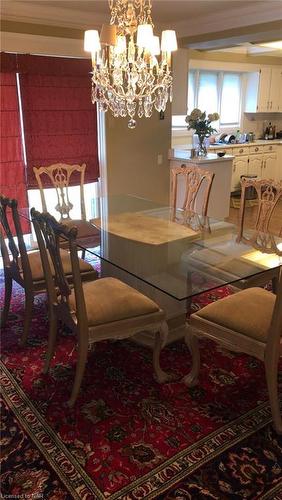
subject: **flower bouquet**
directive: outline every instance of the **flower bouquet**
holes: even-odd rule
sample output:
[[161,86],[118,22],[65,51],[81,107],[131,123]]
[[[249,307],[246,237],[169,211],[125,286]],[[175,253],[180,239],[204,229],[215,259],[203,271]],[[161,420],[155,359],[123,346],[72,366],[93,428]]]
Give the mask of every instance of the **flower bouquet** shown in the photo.
[[199,142],[199,148],[198,152],[199,156],[206,156],[207,152],[206,147],[204,143],[206,137],[208,137],[215,132],[217,132],[217,130],[211,126],[211,122],[219,120],[219,114],[217,113],[208,114],[206,117],[206,112],[203,112],[199,109],[195,108],[190,115],[187,115],[185,120],[188,125],[188,130],[193,129],[198,136]]

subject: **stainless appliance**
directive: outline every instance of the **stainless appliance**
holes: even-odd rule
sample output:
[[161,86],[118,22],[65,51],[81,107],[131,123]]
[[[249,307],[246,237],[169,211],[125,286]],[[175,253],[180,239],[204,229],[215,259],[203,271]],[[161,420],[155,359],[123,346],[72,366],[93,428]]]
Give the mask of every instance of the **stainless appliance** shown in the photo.
[[255,140],[255,134],[252,132],[250,132],[248,133],[246,138],[247,142],[254,142]]

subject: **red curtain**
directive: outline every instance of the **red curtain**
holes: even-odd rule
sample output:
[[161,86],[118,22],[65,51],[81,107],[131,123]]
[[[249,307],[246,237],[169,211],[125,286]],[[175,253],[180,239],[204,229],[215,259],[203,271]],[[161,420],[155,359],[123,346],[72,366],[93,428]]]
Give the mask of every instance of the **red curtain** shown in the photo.
[[[91,102],[91,96],[90,61],[39,56],[22,56],[18,55],[18,65],[20,73],[20,80],[27,164],[27,178],[28,188],[38,188],[33,172],[33,167],[46,166],[60,162],[70,164],[79,164],[86,163],[86,171],[85,182],[97,181],[99,174],[96,107]],[[78,180],[74,177],[71,181],[72,185],[78,184]],[[46,179],[45,187],[51,186]]]
[[[1,185],[0,189],[2,194],[8,197],[17,199],[19,208],[28,207],[25,174],[21,137],[20,120],[15,72],[2,72],[0,75],[0,88],[1,100],[0,123],[1,156],[0,160],[1,174]],[[30,232],[30,225],[25,219],[21,219],[22,227],[24,233]],[[8,66],[3,66],[2,69],[8,69]]]

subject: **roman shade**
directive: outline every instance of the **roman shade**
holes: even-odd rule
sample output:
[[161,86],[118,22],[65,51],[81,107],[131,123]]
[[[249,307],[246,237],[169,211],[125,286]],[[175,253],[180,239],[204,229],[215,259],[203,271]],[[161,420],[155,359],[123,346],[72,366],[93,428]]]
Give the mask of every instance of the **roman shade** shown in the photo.
[[[12,54],[1,55],[0,93],[1,97],[0,132],[1,147],[0,166],[1,170],[0,181],[0,191],[3,196],[17,199],[19,208],[28,207],[27,199],[26,184],[21,135],[20,115],[19,110],[17,90],[16,71],[16,57]],[[30,224],[26,219],[21,219],[22,229],[24,233],[30,232]]]
[[[78,164],[86,163],[85,183],[97,181],[99,173],[96,106],[91,103],[91,85],[89,74],[91,68],[89,60],[40,56],[18,55],[18,66],[20,82],[27,167],[27,185],[29,189],[38,187],[33,171],[33,167],[46,166],[57,163]],[[52,187],[46,175],[44,187]],[[75,185],[79,183],[75,176],[71,178],[71,184]]]

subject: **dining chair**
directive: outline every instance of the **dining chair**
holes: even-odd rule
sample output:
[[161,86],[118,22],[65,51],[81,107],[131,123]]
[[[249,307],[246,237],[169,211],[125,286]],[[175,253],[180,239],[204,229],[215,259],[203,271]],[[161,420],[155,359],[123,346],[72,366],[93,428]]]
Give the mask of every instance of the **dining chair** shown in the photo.
[[[48,372],[49,366],[55,350],[56,330],[55,324],[59,319],[69,327],[77,335],[78,349],[78,356],[74,382],[70,399],[68,403],[69,407],[73,406],[78,396],[86,364],[88,347],[93,343],[107,339],[122,339],[131,337],[142,331],[149,331],[155,334],[155,340],[153,354],[153,364],[155,376],[158,382],[165,382],[170,377],[161,369],[159,359],[160,351],[166,340],[168,330],[164,312],[159,307],[156,303],[138,291],[117,279],[111,277],[101,278],[92,282],[82,283],[78,268],[78,260],[76,240],[77,234],[77,228],[70,228],[59,223],[49,213],[40,213],[32,209],[31,214],[40,249],[43,267],[45,273],[49,302],[53,306],[50,314],[53,327],[49,340],[45,365],[44,373]],[[74,289],[71,289],[65,277],[59,250],[59,240],[62,236],[68,241],[74,280]],[[58,287],[58,294],[51,276],[49,254],[55,270],[55,281]]]
[[[241,197],[239,217],[239,229],[236,241],[238,243],[242,242],[263,253],[268,254],[275,254],[282,257],[282,242],[280,239],[280,249],[277,242],[282,236],[282,220],[279,229],[273,229],[272,224],[273,217],[275,214],[275,210],[282,199],[282,182],[277,182],[267,179],[241,178]],[[266,271],[250,278],[238,281],[238,287],[245,288],[251,286],[256,286],[265,285],[268,281],[272,280],[272,285],[273,291],[277,291],[277,286],[279,274],[277,267],[273,269],[266,269]],[[249,188],[254,190],[257,196],[258,203],[255,221],[253,230],[246,229],[246,201]]]
[[282,271],[281,268],[278,283],[277,295],[262,288],[256,287],[246,289],[212,303],[204,307],[191,315],[186,338],[186,342],[192,352],[192,371],[183,379],[187,386],[197,385],[200,366],[200,359],[198,338],[205,337],[232,351],[243,352],[264,362],[266,378],[273,421],[277,433],[282,433],[282,423],[279,405],[277,377],[279,358],[282,354]]
[[[43,212],[47,212],[47,204],[44,187],[44,179],[47,175],[48,180],[56,190],[57,202],[55,209],[60,215],[60,221],[66,225],[75,226],[78,228],[78,238],[85,239],[89,239],[92,247],[100,245],[100,233],[86,218],[86,210],[84,194],[84,184],[86,164],[78,165],[77,164],[71,165],[62,163],[58,163],[44,167],[33,167],[34,174],[37,181],[40,192],[42,207]],[[74,206],[70,199],[69,192],[70,182],[75,176],[80,187],[80,201],[79,199],[81,219],[72,219],[70,213]],[[83,258],[86,252],[83,251]],[[63,241],[60,246],[64,246]]]
[[[39,251],[27,251],[25,244],[18,211],[18,205],[17,200],[4,197],[0,194],[0,220],[2,229],[1,232],[1,252],[3,260],[5,287],[4,305],[1,317],[1,327],[5,326],[9,312],[12,292],[13,280],[17,283],[24,289],[25,295],[25,304],[24,327],[21,339],[21,344],[24,345],[27,340],[32,317],[32,309],[35,295],[46,292],[46,284]],[[96,270],[88,263],[79,258],[79,268],[84,280],[92,280],[98,277]],[[70,257],[69,253],[65,250],[61,249],[61,256],[65,272],[68,280],[72,282],[72,273]],[[12,223],[14,227],[17,240],[17,245],[13,235],[13,231],[8,212],[11,212]],[[54,270],[50,261],[52,276],[54,276]],[[7,245],[5,239],[8,241]]]
[[[171,189],[172,211],[172,221],[180,221],[184,224],[193,227],[193,229],[205,229],[209,230],[209,221],[207,215],[208,206],[210,193],[214,177],[214,173],[196,166],[190,166],[183,165],[180,167],[175,167],[171,169],[172,181]],[[181,197],[180,206],[178,206],[179,200]],[[181,215],[180,219],[177,217]]]

